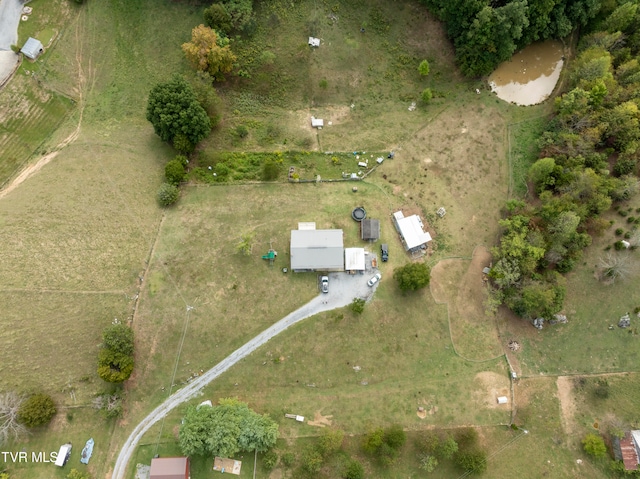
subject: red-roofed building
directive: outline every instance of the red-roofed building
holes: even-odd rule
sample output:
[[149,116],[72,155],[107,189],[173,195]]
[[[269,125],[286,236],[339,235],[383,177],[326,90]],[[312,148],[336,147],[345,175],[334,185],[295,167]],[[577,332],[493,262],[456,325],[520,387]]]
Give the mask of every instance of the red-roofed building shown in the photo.
[[150,473],[149,479],[190,479],[190,468],[189,459],[186,457],[168,457],[164,458],[152,458]]
[[640,431],[633,431],[629,432],[626,432],[624,437],[619,440],[620,455],[626,470],[637,470],[639,465],[640,445]]

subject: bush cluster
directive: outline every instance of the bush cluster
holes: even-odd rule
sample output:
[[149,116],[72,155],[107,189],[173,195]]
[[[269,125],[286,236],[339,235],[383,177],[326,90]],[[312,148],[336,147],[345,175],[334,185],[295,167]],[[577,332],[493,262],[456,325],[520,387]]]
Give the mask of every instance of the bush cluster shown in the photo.
[[370,455],[376,457],[382,466],[388,466],[392,464],[396,461],[400,450],[406,442],[406,435],[400,425],[393,425],[386,429],[378,428],[373,429],[366,434],[363,439],[362,446],[363,451]]
[[38,393],[32,395],[21,403],[18,413],[18,420],[26,426],[31,428],[41,426],[49,423],[57,411],[54,401],[48,394]]

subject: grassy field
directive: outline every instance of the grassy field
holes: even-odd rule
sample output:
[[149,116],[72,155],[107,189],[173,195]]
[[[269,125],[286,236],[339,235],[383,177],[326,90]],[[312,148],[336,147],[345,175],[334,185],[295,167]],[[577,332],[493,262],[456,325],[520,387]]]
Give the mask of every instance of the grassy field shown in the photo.
[[[144,117],[146,95],[153,84],[187,68],[179,47],[201,21],[201,8],[167,0],[89,2],[80,9],[47,14],[48,4],[35,0],[36,13],[22,34],[57,38],[29,77],[23,67],[4,91],[13,123],[6,123],[0,175],[12,177],[17,166],[50,152],[80,125],[78,137],[51,162],[0,202],[0,303],[7,305],[0,342],[0,382],[8,389],[48,391],[63,408],[88,405],[91,396],[105,387],[92,373],[101,329],[115,318],[130,319],[137,292],[141,297],[135,319],[137,366],[127,389],[126,414],[115,429],[89,408],[63,409],[49,429],[11,447],[47,450],[73,438],[75,455],[90,435],[95,435],[98,453],[89,470],[104,478],[120,445],[137,422],[178,387],[317,294],[315,275],[282,274],[281,268],[288,265],[289,232],[300,221],[315,221],[319,227],[344,229],[346,244],[359,244],[357,225],[350,218],[351,209],[364,204],[370,217],[382,219],[382,241],[390,244],[390,261],[382,266],[383,282],[361,317],[346,309],[309,318],[254,353],[203,392],[208,399],[237,395],[258,411],[270,413],[281,424],[282,447],[298,451],[320,428],[284,420],[284,412],[302,414],[315,423],[328,422],[354,435],[344,447],[358,457],[359,436],[367,427],[399,423],[414,435],[428,427],[481,426],[482,441],[490,451],[491,477],[509,477],[515,470],[524,477],[607,477],[600,468],[576,467],[579,443],[564,436],[555,378],[523,379],[516,388],[517,422],[531,430],[528,437],[495,425],[509,423],[511,409],[495,406],[496,395],[510,395],[507,365],[500,346],[513,337],[522,343],[522,351],[510,355],[520,374],[615,371],[634,368],[633,333],[605,327],[633,306],[633,281],[605,288],[594,283],[592,265],[613,234],[609,230],[570,277],[568,300],[569,324],[539,332],[520,321],[500,316],[498,331],[482,310],[483,289],[479,272],[488,259],[448,259],[436,266],[433,289],[402,297],[391,278],[392,269],[408,262],[389,219],[396,209],[421,213],[434,237],[431,266],[446,258],[470,258],[478,245],[492,246],[497,238],[499,213],[514,181],[516,194],[526,165],[535,154],[534,140],[547,106],[523,109],[499,101],[479,83],[460,79],[453,63],[453,52],[440,26],[415,2],[260,2],[255,37],[233,40],[245,78],[231,78],[219,87],[223,120],[206,141],[195,162],[207,173],[221,161],[234,165],[234,181],[258,180],[263,153],[282,156],[283,176],[291,163],[303,178],[340,176],[357,168],[352,151],[397,152],[352,192],[353,183],[189,186],[184,189],[178,205],[162,214],[154,202],[163,164],[174,153],[157,139]],[[149,432],[136,459],[146,463],[157,452],[174,453],[180,409]],[[371,477],[416,477],[415,451],[408,445],[397,468],[384,471],[367,462]],[[12,478],[50,478],[51,469],[37,464],[10,465]],[[411,112],[407,108],[426,86],[434,90],[434,101]],[[622,407],[631,421],[629,394],[614,392],[608,407]],[[252,238],[251,256],[242,256],[234,246],[248,233]],[[425,57],[432,64],[430,77],[420,79],[416,65]],[[206,477],[210,463],[195,460],[193,478]],[[271,246],[280,253],[273,267],[260,258]],[[310,129],[310,115],[324,118],[327,126],[319,131]],[[452,477],[459,472],[445,464],[433,477]],[[310,34],[322,39],[321,47],[312,51],[305,43]],[[251,472],[254,457],[244,457],[243,478]],[[241,124],[250,132],[244,140],[235,133]],[[435,210],[444,205],[448,214],[436,220]],[[611,315],[609,304],[616,301],[622,312]],[[429,412],[423,420],[416,415],[419,405]],[[593,322],[594,312],[607,320]]]
[[458,354],[471,361],[482,361],[499,357],[504,354],[498,335],[498,331],[494,320],[484,314],[484,303],[488,295],[487,285],[483,279],[482,269],[489,264],[491,257],[489,251],[481,246],[475,249],[472,259],[446,259],[439,262],[432,270],[432,279],[430,285],[432,295],[438,303],[447,305],[452,341]]
[[[179,44],[187,37],[190,26],[196,22],[196,10],[169,2],[153,8],[174,19],[175,30],[167,33],[163,16],[147,16],[149,2],[92,2],[81,8],[78,14],[52,20],[49,26],[62,32],[51,49],[36,65],[38,83],[20,72],[0,95],[12,95],[8,106],[45,93],[51,105],[62,104],[65,108],[52,111],[46,129],[24,129],[24,135],[41,135],[37,141],[11,137],[8,148],[21,148],[13,161],[2,153],[5,178],[12,175],[16,166],[25,162],[43,139],[48,138],[31,159],[32,164],[74,132],[82,118],[77,139],[19,187],[0,200],[2,247],[0,251],[0,293],[4,310],[0,340],[2,388],[26,392],[41,390],[53,395],[60,410],[53,425],[15,444],[2,446],[14,450],[57,450],[64,441],[74,440],[74,467],[82,445],[92,434],[97,442],[91,469],[100,478],[107,472],[112,425],[96,420],[96,411],[85,407],[105,386],[95,375],[96,355],[102,329],[115,318],[129,320],[136,295],[162,216],[154,197],[161,180],[161,168],[172,152],[156,138],[143,116],[147,92],[153,83],[172,74],[167,68],[181,68],[183,60],[179,51],[172,52],[161,43]],[[12,477],[48,479],[65,475],[70,467],[52,472],[53,465],[29,464],[7,464]],[[74,114],[66,115],[71,103],[60,99],[65,96],[78,100]],[[41,2],[41,10],[56,10],[56,2]],[[65,420],[67,408],[73,406],[73,421]],[[161,30],[164,34],[144,37]],[[62,121],[60,130],[50,131]]]

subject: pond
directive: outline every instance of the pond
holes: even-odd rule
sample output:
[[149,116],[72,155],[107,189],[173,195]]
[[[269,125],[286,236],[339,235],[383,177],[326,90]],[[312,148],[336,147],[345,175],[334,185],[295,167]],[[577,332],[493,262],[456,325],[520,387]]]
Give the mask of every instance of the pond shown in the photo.
[[517,53],[508,61],[501,64],[489,77],[489,84],[492,90],[500,99],[524,106],[537,104],[546,100],[553,91],[558,80],[564,63],[564,52],[562,43],[553,40],[532,44]]

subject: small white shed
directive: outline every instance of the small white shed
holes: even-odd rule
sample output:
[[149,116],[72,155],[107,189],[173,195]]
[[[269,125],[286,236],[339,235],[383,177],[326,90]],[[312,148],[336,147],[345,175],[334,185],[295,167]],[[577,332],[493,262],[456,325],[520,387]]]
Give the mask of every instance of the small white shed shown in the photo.
[[308,42],[309,46],[314,47],[319,47],[320,45],[320,40],[319,38],[309,37]]
[[44,48],[42,44],[39,40],[29,37],[28,39],[20,51],[22,53],[29,58],[33,60],[36,60],[38,56],[44,52]]
[[501,397],[497,397],[497,403],[500,404],[507,404],[508,400],[509,399],[505,396],[499,396]]
[[312,116],[311,119],[311,123],[312,127],[317,128],[321,128],[324,126],[324,122],[323,119],[319,119]]

